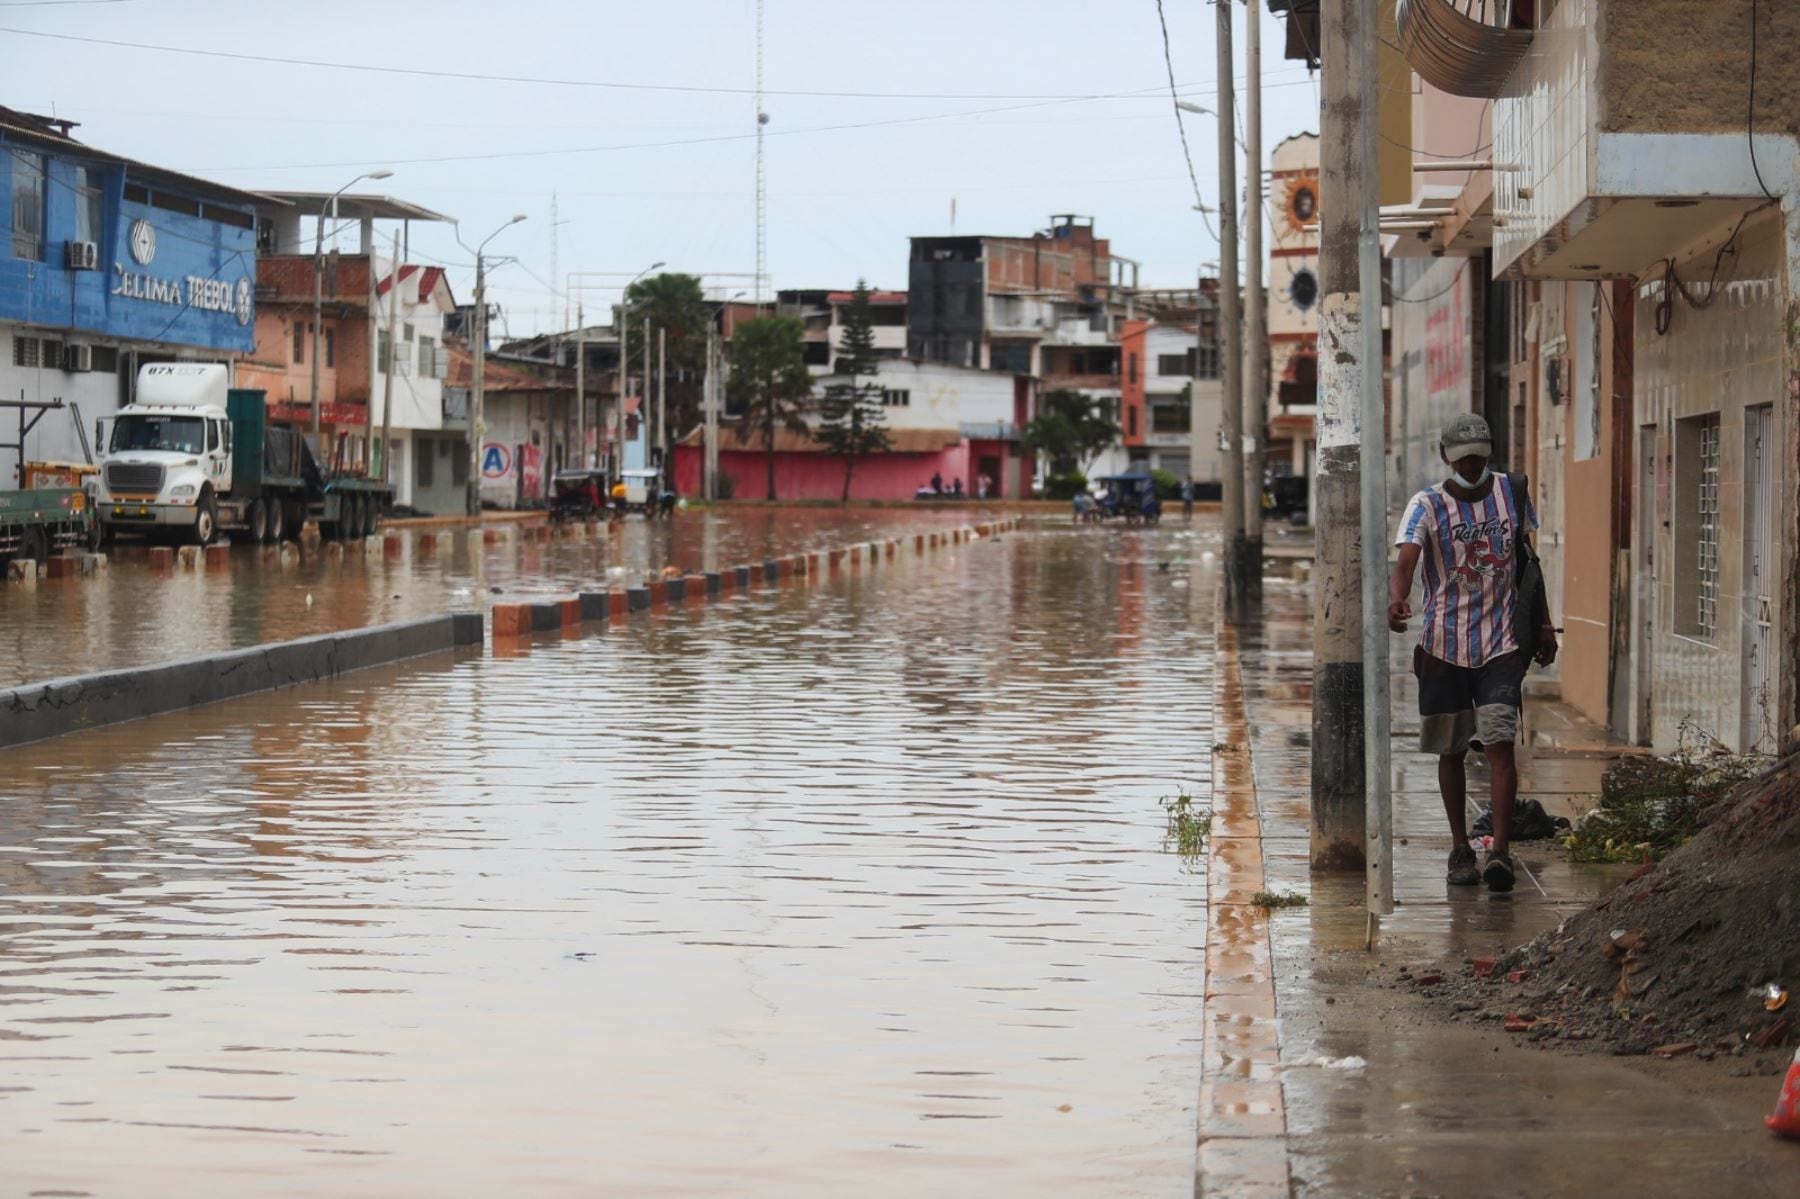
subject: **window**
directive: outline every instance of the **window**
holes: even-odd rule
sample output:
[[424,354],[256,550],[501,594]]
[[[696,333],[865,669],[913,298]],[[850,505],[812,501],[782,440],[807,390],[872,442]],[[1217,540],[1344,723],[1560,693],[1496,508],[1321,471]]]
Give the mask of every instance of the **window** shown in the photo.
[[982,298],[981,288],[977,285],[968,285],[965,290],[965,315],[978,318],[981,316]]
[[416,474],[415,484],[420,488],[429,488],[433,485],[435,468],[435,455],[430,452],[430,441],[421,441],[420,451],[416,456],[415,470]]
[[1138,415],[1138,410],[1135,406],[1128,409],[1128,436],[1135,437],[1138,435],[1139,422]]
[[1189,408],[1186,402],[1154,404],[1151,408],[1150,428],[1152,433],[1163,434],[1185,434],[1189,432]]
[[440,378],[438,371],[437,346],[434,338],[421,335],[418,339],[418,373],[421,378]]
[[292,361],[297,364],[305,363],[305,350],[307,325],[303,322],[296,321],[293,326]]
[[451,445],[451,482],[454,487],[463,488],[467,486],[470,462],[469,457],[469,446],[466,439],[456,439]]
[[1195,364],[1194,377],[1201,379],[1220,379],[1220,351],[1217,343],[1207,343],[1197,347],[1195,354]]
[[1720,416],[1715,414],[1677,420],[1675,455],[1675,546],[1681,560],[1674,571],[1675,601],[1675,631],[1681,635],[1710,640],[1716,635],[1720,560],[1720,504],[1719,500]]
[[1131,384],[1136,384],[1138,380],[1138,367],[1139,355],[1134,352],[1128,355],[1128,382]]
[[256,222],[253,214],[242,210],[224,207],[214,204],[206,204],[203,209],[204,217],[215,222],[242,229],[249,230],[256,228]]
[[75,240],[84,242],[97,243],[102,242],[101,231],[103,224],[103,193],[98,172],[89,167],[77,166],[76,171],[76,203],[75,207],[76,227]]
[[40,342],[40,365],[47,369],[62,369],[63,359],[63,342],[46,338]]
[[882,402],[885,407],[904,407],[910,405],[910,389],[882,389]]
[[403,323],[402,340],[408,343],[413,343],[415,340],[415,329],[413,324],[409,323]]
[[158,191],[151,194],[150,205],[154,208],[196,217],[200,216],[200,205],[198,201],[185,197]]
[[335,327],[325,327],[323,331],[323,349],[324,357],[323,366],[328,367],[335,367]]
[[119,350],[115,347],[95,345],[91,351],[92,370],[96,372],[117,373],[119,365]]
[[11,189],[12,203],[12,253],[16,258],[41,261],[43,257],[44,210],[46,180],[44,155],[14,150],[12,154]]
[[38,338],[31,337],[14,336],[13,341],[12,364],[17,367],[36,367],[40,365],[41,344]]
[[149,192],[147,188],[139,184],[127,183],[123,189],[123,199],[129,202],[144,204],[149,204]]
[[993,371],[1015,374],[1030,374],[1031,346],[1029,342],[1019,341],[995,341],[990,344],[990,367]]
[[1193,350],[1185,354],[1158,354],[1157,359],[1157,369],[1156,373],[1160,376],[1186,376],[1189,372],[1188,368],[1193,356]]

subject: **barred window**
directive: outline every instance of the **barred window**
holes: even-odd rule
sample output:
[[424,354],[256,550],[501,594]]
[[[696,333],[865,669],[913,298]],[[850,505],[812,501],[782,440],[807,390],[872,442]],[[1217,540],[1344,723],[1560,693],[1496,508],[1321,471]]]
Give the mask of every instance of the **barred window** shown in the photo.
[[1710,641],[1717,633],[1721,530],[1721,514],[1719,488],[1721,423],[1718,413],[1676,421],[1676,543],[1680,564],[1673,574],[1676,597],[1676,633]]

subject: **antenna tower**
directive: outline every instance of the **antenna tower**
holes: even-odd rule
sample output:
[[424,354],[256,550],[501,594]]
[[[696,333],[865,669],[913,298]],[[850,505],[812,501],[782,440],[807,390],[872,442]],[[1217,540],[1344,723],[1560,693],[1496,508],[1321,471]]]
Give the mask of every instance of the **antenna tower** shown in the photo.
[[755,217],[756,221],[754,302],[759,316],[763,304],[766,273],[766,204],[764,158],[764,129],[769,119],[763,104],[763,54],[764,0],[756,0],[756,114]]

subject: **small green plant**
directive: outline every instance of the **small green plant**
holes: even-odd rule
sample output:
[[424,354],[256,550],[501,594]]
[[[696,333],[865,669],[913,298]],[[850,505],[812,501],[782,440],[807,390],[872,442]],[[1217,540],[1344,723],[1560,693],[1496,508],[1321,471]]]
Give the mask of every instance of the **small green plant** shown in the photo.
[[1164,797],[1158,801],[1165,811],[1164,849],[1175,851],[1189,868],[1197,863],[1211,829],[1212,813],[1198,810],[1191,795],[1183,791],[1172,797]]
[[1309,902],[1306,897],[1294,892],[1277,893],[1260,890],[1251,897],[1251,904],[1266,910],[1303,907]]
[[1684,723],[1679,750],[1668,757],[1628,756],[1609,768],[1603,780],[1600,803],[1564,841],[1572,861],[1625,863],[1661,860],[1708,824],[1726,794],[1739,784],[1762,773],[1770,763],[1766,757],[1724,753],[1711,736]]

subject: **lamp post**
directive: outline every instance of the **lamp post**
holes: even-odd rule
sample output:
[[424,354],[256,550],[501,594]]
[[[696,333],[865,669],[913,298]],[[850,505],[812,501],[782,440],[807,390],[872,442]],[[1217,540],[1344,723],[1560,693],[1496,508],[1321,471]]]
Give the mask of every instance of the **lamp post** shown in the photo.
[[357,183],[364,180],[380,180],[392,177],[393,171],[384,168],[358,175],[337,190],[321,209],[315,228],[314,297],[310,352],[312,358],[310,392],[310,424],[315,446],[324,451],[320,438],[321,416],[320,383],[320,327],[322,323],[323,229],[328,212],[335,219],[337,201],[342,194]]
[[[618,461],[623,462],[624,417],[629,388],[628,357],[629,322],[630,303],[628,298],[629,288],[649,273],[664,266],[664,261],[658,261],[640,271],[628,281],[622,293],[618,322],[620,342],[619,371],[619,396],[614,415],[615,444],[619,449]],[[648,374],[649,355],[646,345],[646,378]]]
[[527,214],[519,213],[483,240],[475,249],[476,271],[474,327],[470,342],[472,369],[472,385],[469,411],[470,469],[467,484],[466,509],[469,517],[479,517],[484,400],[485,318],[485,261],[483,255],[486,245],[506,229],[527,219]]

